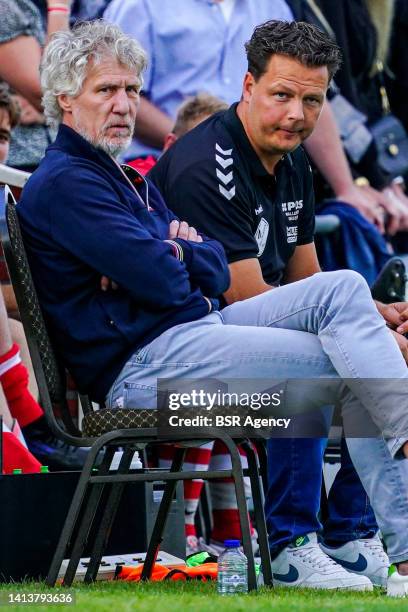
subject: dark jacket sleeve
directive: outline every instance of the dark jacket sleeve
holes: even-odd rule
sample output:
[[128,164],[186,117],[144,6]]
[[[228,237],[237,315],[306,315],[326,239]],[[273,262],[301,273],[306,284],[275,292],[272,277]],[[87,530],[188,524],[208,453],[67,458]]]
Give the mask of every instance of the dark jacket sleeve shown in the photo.
[[[55,178],[50,199],[53,203],[50,209],[50,231],[53,239],[91,268],[115,281],[120,287],[128,291],[140,306],[155,310],[160,310],[181,306],[191,291],[190,277],[186,264],[174,257],[171,245],[163,240],[155,238],[146,230],[138,217],[144,211],[134,211],[125,203],[121,202],[110,183],[101,176],[87,168],[71,166],[63,169]],[[64,215],[59,214],[59,200],[68,198],[69,202],[60,202]]]
[[[214,168],[208,158],[189,165],[188,170],[181,173],[176,168],[177,156],[168,155],[163,157],[149,173],[149,177],[160,191],[167,205],[180,219],[184,220],[213,239],[223,243],[229,263],[250,258],[256,258],[259,248],[255,239],[252,224],[250,200],[241,182],[234,184],[234,195],[230,202],[220,191]],[[170,157],[175,165],[167,167]]]
[[[203,240],[202,243],[194,242],[178,238],[174,239],[170,243],[177,244],[178,248],[174,250],[174,254],[185,263],[191,279],[192,283],[198,286],[206,297],[217,297],[229,288],[230,277],[227,259],[224,248],[221,243],[199,232]],[[169,208],[168,212],[169,218],[169,223],[173,220],[180,220]],[[155,191],[158,192],[157,187],[151,183]],[[188,220],[181,217],[181,220]],[[163,197],[160,193],[158,197]]]

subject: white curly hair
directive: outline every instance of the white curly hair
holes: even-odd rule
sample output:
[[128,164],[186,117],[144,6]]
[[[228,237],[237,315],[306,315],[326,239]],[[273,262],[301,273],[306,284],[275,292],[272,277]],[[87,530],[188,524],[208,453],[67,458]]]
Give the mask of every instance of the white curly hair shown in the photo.
[[45,49],[42,59],[40,69],[41,84],[43,93],[42,102],[47,123],[55,127],[62,121],[62,111],[58,102],[58,95],[66,94],[74,97],[79,94],[87,74],[88,63],[92,60],[95,65],[108,55],[114,57],[122,64],[135,71],[139,80],[139,86],[142,87],[143,81],[142,74],[146,67],[147,61],[146,53],[137,41],[129,37],[117,26],[103,20],[97,20],[86,22],[82,22],[69,31],[60,31],[54,34]]

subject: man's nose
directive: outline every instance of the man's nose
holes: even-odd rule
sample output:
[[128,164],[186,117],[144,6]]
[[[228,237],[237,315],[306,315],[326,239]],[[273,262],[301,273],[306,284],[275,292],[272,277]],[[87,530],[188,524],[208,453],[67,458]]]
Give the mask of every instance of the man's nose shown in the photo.
[[300,99],[293,98],[290,102],[289,108],[288,111],[288,118],[294,121],[303,121],[304,119],[304,109],[302,100]]
[[115,94],[113,101],[113,112],[124,115],[129,113],[130,109],[130,102],[127,93],[125,89],[118,89]]

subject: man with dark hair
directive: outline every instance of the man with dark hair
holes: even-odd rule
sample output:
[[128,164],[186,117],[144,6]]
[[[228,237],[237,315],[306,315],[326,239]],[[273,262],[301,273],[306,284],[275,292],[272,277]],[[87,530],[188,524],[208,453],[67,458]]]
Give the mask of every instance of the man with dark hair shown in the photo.
[[266,72],[272,55],[283,55],[295,59],[309,68],[326,67],[328,72],[329,83],[340,67],[341,57],[338,46],[330,39],[312,25],[305,23],[269,21],[256,27],[251,38],[245,45],[249,71],[257,82]]
[[[229,305],[263,294],[270,295],[271,319],[290,328],[292,323],[274,302],[274,295],[279,303],[277,285],[290,284],[320,272],[313,241],[314,225],[314,201],[311,170],[301,144],[313,131],[323,105],[328,85],[341,61],[339,48],[329,37],[313,26],[305,23],[271,21],[258,26],[246,47],[249,67],[244,79],[242,98],[227,111],[207,120],[175,144],[161,159],[149,175],[175,213],[224,244],[230,266],[231,284],[223,299]],[[330,588],[332,575],[338,568],[317,544],[316,533],[321,527],[318,518],[324,445],[320,439],[274,439],[269,442],[271,484],[266,509],[269,525],[275,583],[284,585]],[[349,570],[368,576],[376,584],[386,584],[388,560],[376,535],[377,525],[366,501],[366,497],[343,444],[343,466],[330,501],[330,517],[325,534],[334,550],[325,549]],[[348,439],[347,443],[375,508],[393,560],[398,562],[407,559],[404,538],[392,541],[387,537],[408,523],[403,512],[390,518],[383,510],[382,504],[387,495],[373,494],[379,482],[389,485],[388,466],[379,442],[375,440]],[[406,307],[405,303],[388,307],[376,303],[378,311],[394,330],[394,337],[406,355],[406,341],[401,335],[400,314]],[[299,313],[306,306],[301,298],[298,305]],[[352,512],[344,503],[352,497]],[[392,469],[405,471],[407,467],[401,465]],[[303,354],[302,346],[298,346],[299,356]]]

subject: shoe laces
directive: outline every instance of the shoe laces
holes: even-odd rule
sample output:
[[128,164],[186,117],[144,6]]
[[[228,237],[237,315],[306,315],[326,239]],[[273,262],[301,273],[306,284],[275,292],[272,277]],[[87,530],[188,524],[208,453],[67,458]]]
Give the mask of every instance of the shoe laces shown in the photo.
[[309,545],[291,549],[291,552],[294,556],[299,558],[303,561],[305,561],[315,568],[319,570],[327,570],[337,568],[339,567],[338,564],[322,551],[317,543]]
[[364,547],[368,549],[371,553],[375,554],[385,565],[389,565],[389,561],[388,557],[383,548],[381,541],[375,537],[376,538],[364,539],[360,539]]

